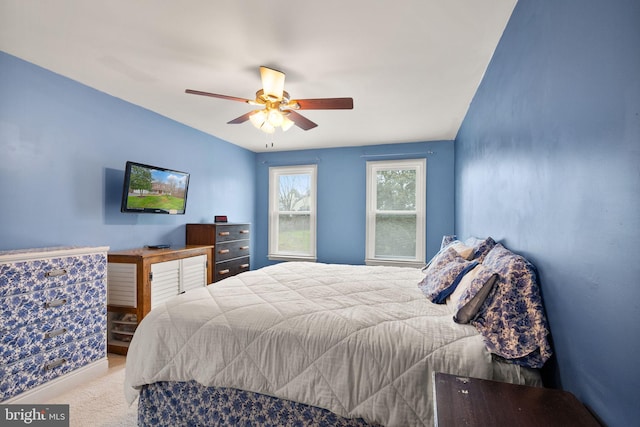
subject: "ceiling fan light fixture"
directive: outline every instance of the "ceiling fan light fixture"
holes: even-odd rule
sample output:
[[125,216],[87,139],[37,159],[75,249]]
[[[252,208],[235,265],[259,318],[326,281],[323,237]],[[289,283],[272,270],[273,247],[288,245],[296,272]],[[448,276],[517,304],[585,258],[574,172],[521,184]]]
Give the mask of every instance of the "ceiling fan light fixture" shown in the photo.
[[249,118],[251,122],[257,129],[261,129],[262,125],[265,123],[266,119],[266,114],[264,110],[256,110]]
[[279,110],[275,109],[269,109],[268,113],[267,114],[267,120],[274,128],[282,126],[284,119],[283,115]]
[[275,132],[275,128],[269,121],[265,121],[261,127],[261,128],[259,129],[268,134],[272,134]]
[[285,131],[289,130],[295,123],[287,117],[285,116],[283,116],[283,122],[281,126],[282,130]]
[[[249,118],[254,127],[261,130],[266,133],[271,134],[275,132],[276,127],[280,126],[282,122],[282,115],[279,111],[275,110],[256,110]],[[280,116],[280,124],[276,124],[272,121],[272,117],[276,117],[274,120],[277,122],[278,118],[276,116]],[[272,114],[276,112],[276,115]]]
[[260,70],[264,94],[270,101],[278,101],[282,99],[284,88],[285,74],[279,71],[261,65]]

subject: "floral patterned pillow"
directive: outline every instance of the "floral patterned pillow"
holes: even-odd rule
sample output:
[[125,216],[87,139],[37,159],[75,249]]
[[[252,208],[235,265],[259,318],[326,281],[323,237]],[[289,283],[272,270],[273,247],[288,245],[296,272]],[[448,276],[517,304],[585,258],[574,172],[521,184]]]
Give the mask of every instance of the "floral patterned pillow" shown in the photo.
[[463,242],[456,240],[452,242],[447,246],[456,250],[460,256],[467,260],[469,260],[473,258],[475,254],[475,250],[473,247],[465,245]]
[[472,245],[474,249],[474,254],[472,258],[478,262],[478,263],[482,263],[488,254],[497,243],[491,237],[487,237],[486,239],[476,242]]
[[485,343],[491,352],[520,365],[536,368],[541,367],[552,354],[548,338],[549,330],[544,310],[535,268],[525,258],[510,251],[500,244],[496,244],[484,260],[483,265],[498,274],[494,288],[482,309],[472,323],[485,338]]
[[450,247],[436,255],[425,270],[425,278],[417,285],[428,299],[437,303],[444,303],[446,299],[453,291],[464,274],[477,264],[475,261],[469,261],[460,256],[454,248]]
[[451,243],[457,240],[457,236],[455,235],[444,235],[441,242],[441,250],[443,249]]
[[459,255],[468,260],[473,258],[475,254],[476,248],[458,240],[453,236],[443,236],[441,248],[437,254],[429,261],[423,269],[423,272],[443,253],[448,249],[452,247],[457,251]]

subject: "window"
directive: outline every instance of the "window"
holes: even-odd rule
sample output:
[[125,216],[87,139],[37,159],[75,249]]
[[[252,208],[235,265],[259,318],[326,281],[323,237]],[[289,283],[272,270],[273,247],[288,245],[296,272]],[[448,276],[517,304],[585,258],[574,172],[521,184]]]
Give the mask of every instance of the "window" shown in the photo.
[[423,266],[425,261],[426,159],[413,159],[393,161],[367,161],[367,170],[366,251],[366,264],[403,265]]
[[316,257],[316,187],[317,165],[306,165],[305,166],[269,167],[269,258],[281,260],[302,259],[315,261]]

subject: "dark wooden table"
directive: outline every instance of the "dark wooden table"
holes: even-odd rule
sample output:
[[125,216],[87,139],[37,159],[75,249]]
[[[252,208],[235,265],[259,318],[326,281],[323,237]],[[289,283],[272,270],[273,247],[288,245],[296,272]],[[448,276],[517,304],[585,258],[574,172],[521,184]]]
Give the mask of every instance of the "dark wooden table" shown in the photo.
[[573,394],[561,390],[519,385],[440,373],[434,373],[434,418],[436,427],[471,426],[485,427],[496,426],[524,426],[538,427],[565,426],[597,427],[601,426],[583,404],[579,402]]

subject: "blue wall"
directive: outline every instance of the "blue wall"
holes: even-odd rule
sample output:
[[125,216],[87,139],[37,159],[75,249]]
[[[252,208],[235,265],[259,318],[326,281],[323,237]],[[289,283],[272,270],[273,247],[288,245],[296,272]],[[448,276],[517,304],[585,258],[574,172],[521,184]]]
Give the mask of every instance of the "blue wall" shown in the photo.
[[[427,258],[437,253],[442,235],[452,233],[454,224],[454,150],[452,141],[255,154],[6,54],[0,52],[0,92],[0,199],[7,208],[0,210],[0,250],[63,245],[108,245],[114,250],[159,243],[184,244],[184,224],[191,222],[210,222],[214,214],[225,214],[234,222],[248,221],[253,224],[252,267],[257,268],[269,264],[267,257],[268,167],[306,163],[318,163],[318,261],[363,264],[365,254],[365,161],[422,157],[427,157]],[[130,160],[191,172],[186,216],[123,214],[119,211],[125,163]]]
[[258,214],[256,218],[257,245],[253,262],[258,268],[268,264],[268,167],[301,164],[318,164],[318,189],[317,256],[319,262],[363,264],[365,259],[366,161],[411,158],[427,158],[427,260],[438,251],[443,235],[452,233],[454,224],[454,147],[452,141],[415,143],[284,152],[262,153],[257,155],[256,187],[257,191],[256,202]]
[[538,268],[557,357],[550,376],[562,387],[572,392],[610,426],[637,425],[640,414],[638,395],[640,340],[640,271],[637,248],[640,237],[640,3],[636,0],[599,1],[595,0],[519,0],[456,140],[456,231],[458,235],[492,236],[529,258]]
[[[0,250],[63,245],[108,245],[115,250],[160,243],[184,245],[186,223],[212,221],[214,214],[227,214],[232,221],[254,221],[255,154],[93,89],[1,52],[0,53]],[[191,172],[186,214],[176,216],[120,213],[120,202],[125,162],[129,160]]]

